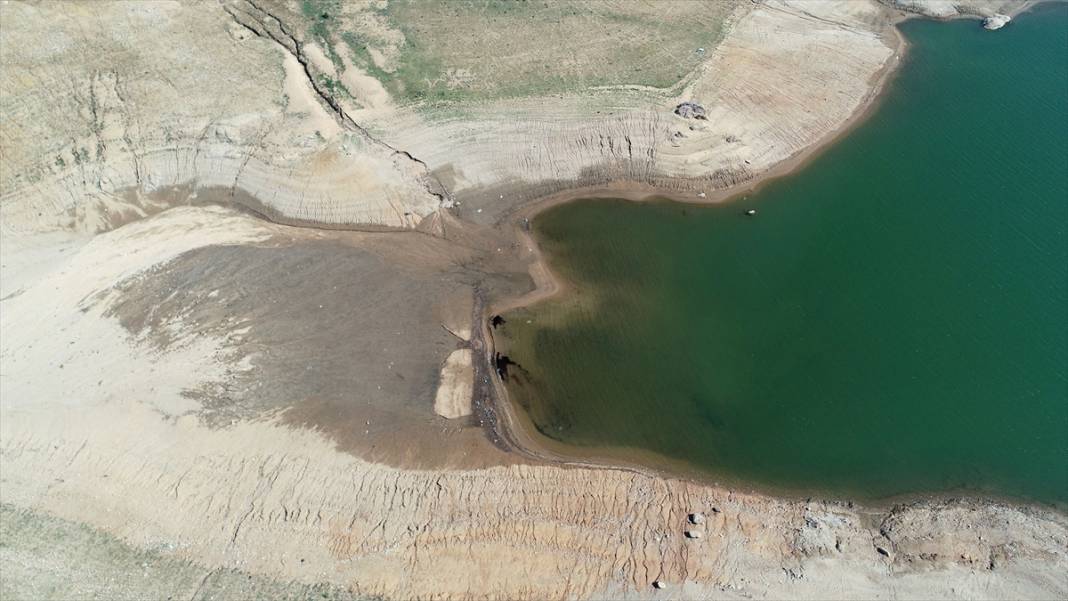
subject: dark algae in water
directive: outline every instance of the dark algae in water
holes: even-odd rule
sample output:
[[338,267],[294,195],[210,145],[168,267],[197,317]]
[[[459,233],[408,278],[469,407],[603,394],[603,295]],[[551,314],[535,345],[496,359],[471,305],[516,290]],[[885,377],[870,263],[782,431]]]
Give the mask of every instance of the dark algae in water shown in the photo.
[[506,315],[496,332],[504,352],[524,369],[510,372],[509,391],[544,435],[578,447],[645,450],[760,486],[876,498],[901,494],[966,491],[1061,503],[1068,498],[1068,5],[1040,5],[996,33],[985,31],[973,21],[911,21],[900,26],[911,45],[903,65],[875,114],[797,174],[770,183],[745,203],[706,207],[593,199],[555,208],[534,219],[533,228],[554,271],[569,283],[565,295]]

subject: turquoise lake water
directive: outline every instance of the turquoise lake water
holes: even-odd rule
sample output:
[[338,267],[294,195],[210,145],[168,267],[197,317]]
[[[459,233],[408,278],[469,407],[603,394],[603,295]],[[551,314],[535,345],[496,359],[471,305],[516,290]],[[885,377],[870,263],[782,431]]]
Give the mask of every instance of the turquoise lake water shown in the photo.
[[497,334],[513,361],[508,389],[543,434],[578,447],[645,449],[715,474],[772,488],[878,498],[902,494],[965,491],[1060,503],[1068,502],[1068,5],[1040,5],[997,32],[984,31],[976,21],[909,21],[901,26],[911,48],[873,116],[797,173],[770,183],[745,199],[710,208],[666,202],[582,201],[555,208],[537,217],[533,226],[554,270],[572,285],[569,295],[508,314]]

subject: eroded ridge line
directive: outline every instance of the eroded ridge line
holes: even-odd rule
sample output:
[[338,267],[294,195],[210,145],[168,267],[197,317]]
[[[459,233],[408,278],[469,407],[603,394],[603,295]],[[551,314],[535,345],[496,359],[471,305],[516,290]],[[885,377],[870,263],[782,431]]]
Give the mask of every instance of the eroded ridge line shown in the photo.
[[283,21],[251,0],[241,0],[240,4],[223,0],[222,7],[234,20],[237,24],[259,37],[272,40],[293,56],[301,66],[308,83],[317,96],[320,102],[343,128],[359,134],[372,143],[390,151],[395,158],[402,157],[419,165],[423,170],[422,182],[427,192],[438,199],[440,206],[447,207],[452,205],[452,196],[448,189],[431,173],[427,164],[407,151],[397,148],[374,136],[352,118],[335,98],[317,80],[300,41],[288,30]]

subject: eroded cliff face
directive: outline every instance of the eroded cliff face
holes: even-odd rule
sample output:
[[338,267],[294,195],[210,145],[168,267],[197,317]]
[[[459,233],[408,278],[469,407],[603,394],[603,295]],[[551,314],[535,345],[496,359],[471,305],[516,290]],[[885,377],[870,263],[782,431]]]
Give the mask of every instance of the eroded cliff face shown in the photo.
[[423,166],[385,146],[347,122],[316,93],[297,57],[282,45],[238,24],[218,3],[153,3],[7,4],[3,7],[5,31],[2,47],[3,129],[3,227],[8,231],[71,229],[92,232],[109,228],[120,215],[141,215],[155,201],[151,193],[161,187],[188,186],[193,199],[199,187],[222,187],[255,195],[271,216],[333,224],[376,224],[413,227],[442,202],[427,188]]
[[[5,539],[0,554],[23,578],[1,583],[4,597],[57,589],[43,565],[75,596],[144,597],[123,558],[140,557],[181,596],[270,594],[452,598],[724,597],[1064,597],[1068,526],[1060,513],[980,501],[928,502],[879,511],[832,503],[785,500],[630,471],[550,465],[510,452],[491,427],[497,421],[481,323],[486,302],[532,289],[526,241],[494,223],[527,199],[567,187],[627,179],[696,195],[748,181],[831,134],[862,106],[896,51],[887,7],[864,2],[671,5],[665,23],[676,28],[713,9],[722,28],[672,86],[605,84],[575,88],[590,72],[587,64],[563,65],[576,77],[550,95],[490,94],[476,84],[449,104],[419,102],[379,78],[419,82],[394,54],[406,38],[373,2],[303,15],[305,4],[240,1],[221,3],[7,3],[0,6],[0,161],[0,470]],[[330,44],[350,26],[371,41],[363,54],[339,54]],[[57,533],[93,532],[83,553],[73,557]],[[672,111],[681,100],[700,103],[706,119],[686,119]],[[475,75],[448,66],[449,81],[476,81]],[[334,31],[307,24],[311,18],[342,21]],[[654,82],[664,74],[643,64],[641,74]]]

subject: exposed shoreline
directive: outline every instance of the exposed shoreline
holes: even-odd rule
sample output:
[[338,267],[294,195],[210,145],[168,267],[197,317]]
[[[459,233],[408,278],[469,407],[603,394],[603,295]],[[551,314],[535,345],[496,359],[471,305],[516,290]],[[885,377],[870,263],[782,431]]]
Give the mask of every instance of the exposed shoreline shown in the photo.
[[[961,15],[940,19],[903,11],[884,31],[884,38],[892,39],[895,45],[883,66],[870,80],[870,91],[851,116],[838,127],[813,144],[744,183],[717,190],[705,191],[703,197],[636,182],[614,182],[606,185],[578,187],[554,193],[523,205],[502,217],[499,224],[510,223],[515,237],[529,258],[529,274],[534,284],[533,290],[518,296],[495,299],[488,303],[478,321],[479,335],[485,341],[482,360],[490,374],[497,347],[489,321],[494,316],[564,296],[571,290],[566,280],[553,271],[535,236],[524,227],[542,213],[558,206],[579,200],[608,199],[642,202],[661,200],[698,205],[715,205],[744,200],[771,182],[791,175],[804,168],[866,121],[880,107],[888,87],[898,73],[909,46],[898,25],[913,18],[942,20],[979,19],[976,15]],[[751,482],[641,448],[617,447],[582,447],[551,439],[540,433],[526,414],[511,397],[500,378],[491,378],[495,407],[501,417],[487,434],[508,441],[513,450],[530,459],[570,468],[590,468],[626,471],[654,477],[669,477],[746,493],[795,500],[815,497],[830,503],[853,503],[874,511],[884,511],[898,505],[926,501],[936,502],[965,499],[977,502],[1056,511],[1068,516],[1068,505],[965,490],[905,493],[888,497],[862,498],[844,493],[832,493],[816,488],[779,487]],[[1030,0],[1009,14],[1013,18],[1039,4]]]
[[[458,105],[472,112],[433,120],[357,86],[353,98],[323,95],[324,81],[358,73],[338,40],[346,73],[325,57],[329,41],[301,32],[322,20],[291,4],[235,1],[224,6],[74,4],[68,9],[7,3],[4,94],[13,115],[8,192],[4,195],[0,360],[0,562],[6,566],[0,597],[449,599],[876,598],[1064,598],[1068,589],[1068,512],[970,492],[864,500],[756,486],[635,449],[572,449],[540,436],[494,374],[492,314],[572,292],[521,220],[558,204],[595,196],[705,204],[730,202],[804,166],[875,111],[906,49],[895,24],[915,16],[872,2],[814,4],[736,1],[738,20],[678,87]],[[466,358],[475,390],[449,399],[451,420],[432,411],[449,357]],[[376,17],[378,7],[328,8],[335,33]],[[682,121],[670,109],[691,96],[713,110],[707,122]],[[650,36],[679,35],[646,15],[622,6]],[[681,2],[676,22],[697,23],[709,10]],[[425,184],[439,177],[456,197],[442,203]],[[543,37],[533,47],[511,35],[522,54],[559,48]],[[602,46],[617,46],[618,33],[587,28]],[[523,13],[505,20],[511,31],[532,32]],[[455,41],[458,23],[422,39]],[[504,55],[486,73],[515,75]],[[195,76],[167,71],[175,60],[194,66]],[[657,61],[656,68],[674,77],[677,61]],[[371,138],[345,128],[345,111]],[[34,45],[43,34],[57,44]]]

